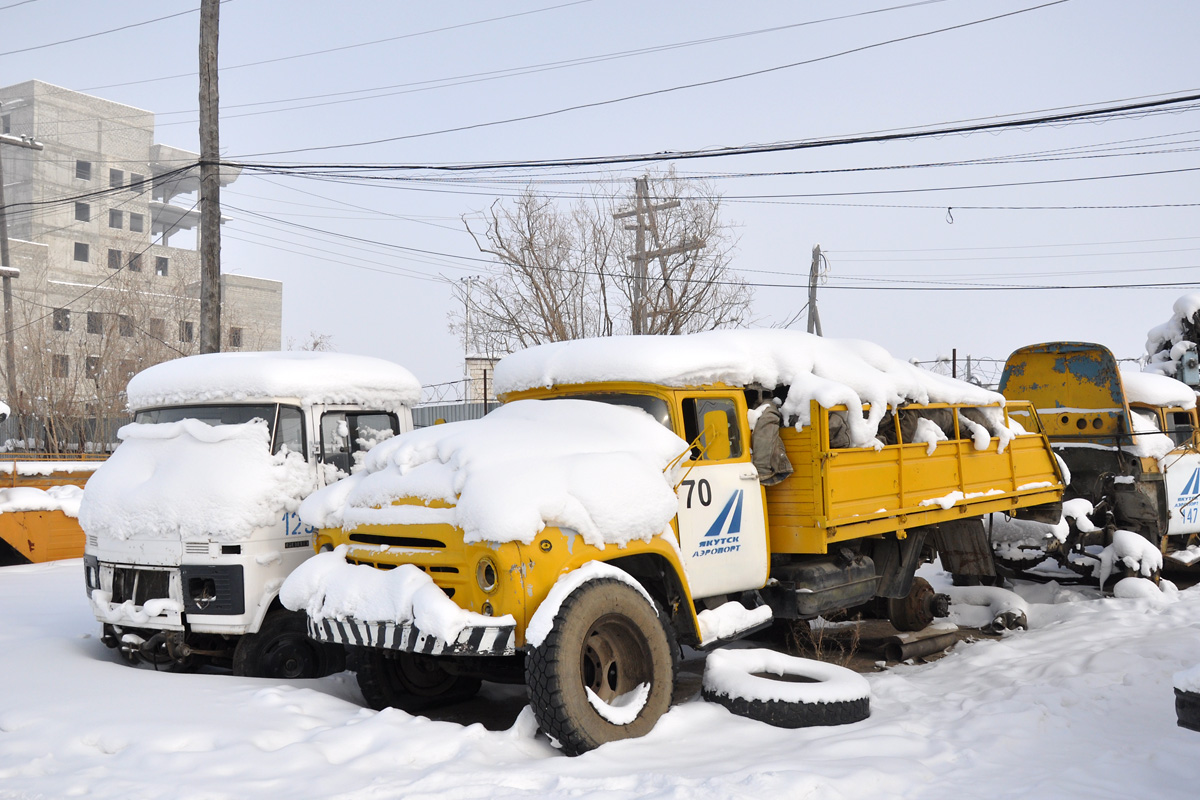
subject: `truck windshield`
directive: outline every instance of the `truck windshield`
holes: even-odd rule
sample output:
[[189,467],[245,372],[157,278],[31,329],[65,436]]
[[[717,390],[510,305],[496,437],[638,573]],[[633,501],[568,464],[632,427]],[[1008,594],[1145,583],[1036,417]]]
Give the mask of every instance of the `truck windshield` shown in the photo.
[[669,406],[664,399],[654,396],[630,393],[607,392],[564,395],[570,399],[587,400],[616,405],[631,406],[643,410],[665,427],[670,428]]
[[305,454],[302,414],[299,408],[272,404],[243,404],[239,405],[203,405],[166,407],[142,410],[135,414],[134,421],[143,424],[158,424],[174,422],[184,419],[195,419],[212,426],[243,424],[256,419],[265,420],[272,436],[272,453],[278,452],[285,445],[290,451]]

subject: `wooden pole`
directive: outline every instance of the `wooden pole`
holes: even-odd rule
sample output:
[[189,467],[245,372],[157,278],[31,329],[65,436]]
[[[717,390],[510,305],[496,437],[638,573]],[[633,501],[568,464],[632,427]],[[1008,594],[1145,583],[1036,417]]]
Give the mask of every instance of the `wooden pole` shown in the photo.
[[205,353],[219,352],[221,335],[220,290],[220,200],[218,54],[219,0],[202,0],[199,53],[200,159],[200,196],[201,216],[200,239],[201,271],[200,310],[200,352]]

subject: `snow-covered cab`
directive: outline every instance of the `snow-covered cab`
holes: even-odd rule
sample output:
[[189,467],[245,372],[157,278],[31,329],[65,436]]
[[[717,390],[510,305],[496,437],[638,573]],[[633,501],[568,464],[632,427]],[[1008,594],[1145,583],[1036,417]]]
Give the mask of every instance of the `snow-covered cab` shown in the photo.
[[381,359],[346,354],[307,352],[247,352],[198,355],[159,364],[136,375],[128,385],[128,400],[135,421],[120,430],[121,445],[87,483],[78,518],[86,536],[84,564],[87,593],[107,646],[118,648],[129,661],[183,670],[203,661],[232,667],[237,674],[277,677],[313,677],[340,667],[341,651],[312,643],[305,635],[303,616],[282,609],[276,595],[288,574],[312,554],[313,529],[303,524],[296,512],[305,496],[354,472],[370,446],[412,428],[411,406],[419,400],[420,384],[406,368]]

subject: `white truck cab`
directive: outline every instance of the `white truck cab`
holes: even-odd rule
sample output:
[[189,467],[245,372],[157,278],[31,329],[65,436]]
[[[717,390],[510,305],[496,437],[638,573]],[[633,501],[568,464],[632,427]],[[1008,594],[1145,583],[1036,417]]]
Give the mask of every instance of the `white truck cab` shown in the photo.
[[379,441],[412,429],[411,407],[420,399],[420,384],[405,368],[380,359],[329,352],[211,353],[152,366],[129,381],[128,398],[135,422],[120,431],[122,443],[88,483],[79,514],[85,534],[85,585],[94,614],[103,626],[102,640],[132,663],[182,671],[206,663],[231,667],[236,674],[266,677],[314,677],[341,669],[343,653],[308,639],[303,615],[282,609],[276,596],[284,579],[313,553],[312,530],[295,513],[303,497],[354,472],[364,452]]

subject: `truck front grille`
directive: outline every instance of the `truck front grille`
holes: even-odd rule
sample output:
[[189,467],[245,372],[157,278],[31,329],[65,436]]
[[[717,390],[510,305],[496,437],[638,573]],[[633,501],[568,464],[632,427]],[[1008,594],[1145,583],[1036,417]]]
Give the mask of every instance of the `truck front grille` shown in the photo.
[[446,543],[440,540],[431,538],[364,533],[350,533],[348,539],[352,542],[375,545],[386,545],[394,547],[432,549],[446,549]]
[[119,604],[132,600],[135,606],[142,606],[148,600],[169,597],[169,572],[160,570],[142,570],[130,568],[113,567],[112,602]]

